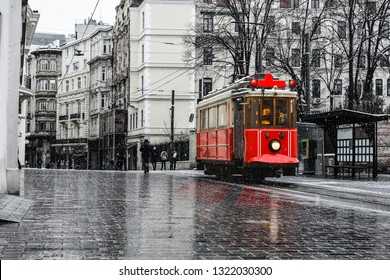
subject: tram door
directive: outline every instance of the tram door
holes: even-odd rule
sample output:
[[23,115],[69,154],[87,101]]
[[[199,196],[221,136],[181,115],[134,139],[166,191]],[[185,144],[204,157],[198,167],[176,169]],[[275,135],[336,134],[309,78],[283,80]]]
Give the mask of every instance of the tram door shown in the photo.
[[241,105],[242,100],[243,99],[239,98],[235,100],[234,105],[234,150],[235,160],[239,160],[242,161],[244,156],[244,109],[242,103]]

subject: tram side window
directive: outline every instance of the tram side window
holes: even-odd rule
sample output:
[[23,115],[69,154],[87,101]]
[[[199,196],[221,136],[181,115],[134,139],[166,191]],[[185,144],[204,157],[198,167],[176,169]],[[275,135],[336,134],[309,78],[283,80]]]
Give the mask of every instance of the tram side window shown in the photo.
[[247,121],[247,126],[253,128],[257,128],[259,127],[259,123],[260,115],[259,117],[260,107],[260,102],[259,98],[251,98],[251,102],[249,103],[250,107],[249,106],[250,112],[249,114],[248,112],[248,117],[251,116],[251,119]]
[[209,123],[208,128],[216,128],[217,122],[216,107],[211,107],[213,108],[209,108]]
[[227,125],[227,105],[226,103],[218,106],[218,127],[226,127]]
[[288,99],[284,98],[285,99],[276,99],[276,126],[288,126]]
[[261,122],[262,126],[268,126],[273,125],[273,99],[264,99],[262,103],[261,116]]
[[201,131],[205,131],[207,129],[208,117],[208,110],[204,110],[200,111],[200,129]]

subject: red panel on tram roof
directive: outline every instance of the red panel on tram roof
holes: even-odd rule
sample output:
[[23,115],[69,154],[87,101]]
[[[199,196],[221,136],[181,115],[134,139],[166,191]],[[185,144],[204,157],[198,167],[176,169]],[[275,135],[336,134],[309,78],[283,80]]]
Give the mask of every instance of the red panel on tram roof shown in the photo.
[[264,75],[264,80],[258,80],[257,82],[257,86],[260,87],[271,88],[275,86],[279,88],[285,88],[286,86],[286,81],[282,80],[274,80],[272,74],[268,73]]

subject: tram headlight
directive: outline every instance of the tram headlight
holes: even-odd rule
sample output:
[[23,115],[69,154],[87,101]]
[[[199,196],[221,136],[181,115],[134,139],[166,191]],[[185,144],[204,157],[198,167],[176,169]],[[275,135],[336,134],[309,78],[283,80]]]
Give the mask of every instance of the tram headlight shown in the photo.
[[272,152],[276,152],[280,150],[281,146],[281,144],[278,140],[274,139],[275,140],[271,140],[269,143],[269,148]]

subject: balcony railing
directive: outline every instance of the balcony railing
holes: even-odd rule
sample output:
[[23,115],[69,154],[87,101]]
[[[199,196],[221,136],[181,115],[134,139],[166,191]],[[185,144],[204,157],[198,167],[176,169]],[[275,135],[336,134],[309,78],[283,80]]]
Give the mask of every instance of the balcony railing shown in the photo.
[[68,120],[68,115],[61,115],[60,117],[59,115],[59,120],[62,121],[64,120]]
[[81,114],[79,113],[73,113],[75,114],[71,114],[70,117],[71,120],[78,119],[82,118],[81,117]]

